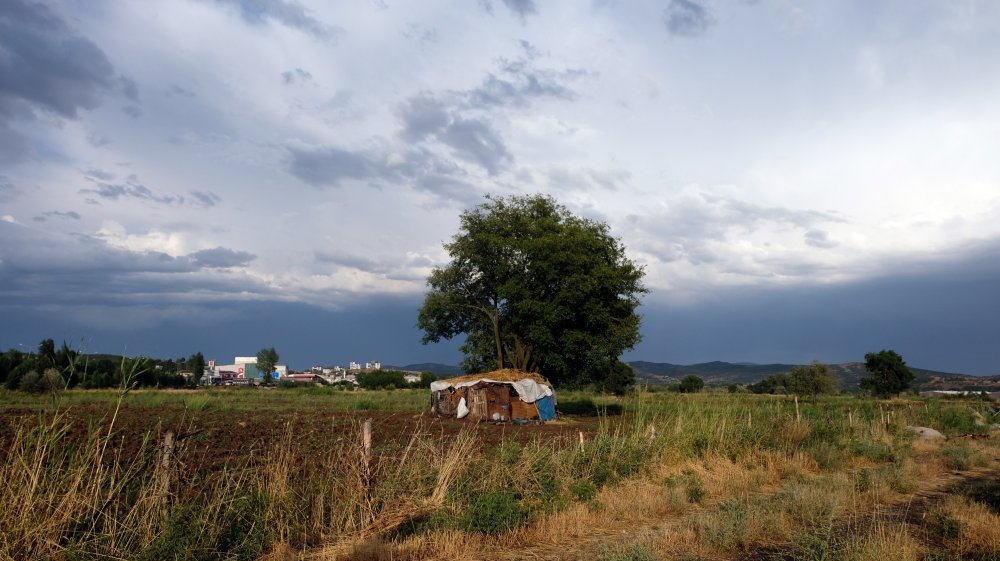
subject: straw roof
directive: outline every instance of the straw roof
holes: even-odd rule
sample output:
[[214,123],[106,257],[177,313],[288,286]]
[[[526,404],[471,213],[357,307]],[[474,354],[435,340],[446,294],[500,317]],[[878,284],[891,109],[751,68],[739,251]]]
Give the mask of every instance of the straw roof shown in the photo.
[[526,379],[531,379],[537,383],[552,387],[551,383],[538,373],[531,373],[516,369],[503,369],[485,373],[468,375],[440,380],[442,382],[446,382],[454,386],[462,383],[485,379],[501,382],[514,382]]

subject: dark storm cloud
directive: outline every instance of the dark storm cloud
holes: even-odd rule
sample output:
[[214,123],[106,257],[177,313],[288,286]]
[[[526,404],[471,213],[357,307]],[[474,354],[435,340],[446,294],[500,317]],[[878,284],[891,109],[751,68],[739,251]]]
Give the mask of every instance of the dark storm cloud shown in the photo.
[[288,165],[289,172],[309,184],[315,186],[340,186],[344,180],[365,180],[378,178],[381,174],[378,166],[366,155],[337,148],[326,148],[310,149],[288,148],[290,159]]
[[140,102],[138,89],[135,83],[132,79],[125,76],[120,76],[118,79],[125,97],[133,102],[138,103]]
[[[758,205],[733,198],[700,192],[674,198],[664,210],[646,217],[634,217],[632,222],[643,235],[644,241],[639,247],[666,263],[682,259],[696,264],[717,262],[720,258],[715,252],[713,242],[720,242],[753,232],[767,225],[789,226],[814,231],[817,224],[845,222],[841,218],[831,214],[813,210],[800,210]],[[805,239],[819,242],[817,234]]]
[[422,281],[426,279],[426,272],[422,270],[434,265],[427,257],[410,255],[400,256],[383,256],[379,258],[374,258],[355,254],[348,252],[326,252],[316,251],[314,257],[317,263],[332,265],[339,268],[350,268],[376,275],[392,280],[413,281]]
[[88,133],[87,138],[87,142],[92,146],[99,148],[107,146],[111,143],[111,140],[104,136],[94,133]]
[[118,183],[96,182],[96,187],[88,189],[81,189],[79,193],[92,193],[105,200],[115,201],[128,198],[169,205],[180,204],[184,203],[184,198],[179,196],[158,194],[139,182],[134,175],[129,177],[125,183]]
[[[347,180],[368,181],[378,184],[385,181],[394,185],[404,181],[417,189],[432,193],[445,199],[469,202],[478,200],[479,190],[463,179],[469,174],[450,159],[442,158],[427,148],[418,146],[396,154],[374,152],[370,153],[355,152],[333,147],[325,147],[309,149],[289,148],[288,171],[306,183],[318,187],[330,186],[339,187]],[[476,159],[477,155],[472,151],[455,151],[460,158]],[[483,156],[484,165],[492,165],[491,156]],[[458,142],[461,133],[445,139]],[[482,140],[473,139],[468,142],[479,143],[480,149],[484,146]],[[445,138],[453,123],[440,133]]]
[[30,159],[33,154],[30,143],[25,135],[11,127],[7,123],[3,121],[4,117],[0,113],[0,164],[11,164],[16,163]]
[[457,201],[470,205],[481,202],[481,194],[479,189],[474,185],[450,175],[438,173],[428,173],[419,177],[414,184],[415,188],[438,195],[446,199]]
[[219,196],[212,192],[190,191],[190,194],[193,198],[195,203],[203,207],[214,207],[223,200]]
[[583,69],[570,69],[558,70],[537,68],[535,62],[542,55],[531,43],[521,40],[520,45],[524,52],[522,56],[511,60],[502,58],[497,61],[497,73],[489,73],[479,86],[465,93],[467,106],[479,109],[488,109],[496,107],[527,107],[535,99],[546,98],[571,101],[577,98],[577,93],[569,86],[572,82],[585,77],[591,73]]
[[270,294],[274,291],[253,278],[237,274],[217,275],[213,271],[245,265],[255,257],[250,253],[220,247],[177,257],[154,251],[134,251],[113,246],[98,237],[83,235],[67,235],[0,222],[0,302],[17,302],[27,307],[72,308],[82,306],[121,306],[181,303],[190,302],[192,298],[230,298],[232,294],[257,295]]
[[449,108],[443,101],[425,92],[409,99],[397,109],[397,114],[404,125],[400,135],[403,139],[412,142],[419,142],[431,137],[451,148],[452,152],[456,157],[481,166],[491,174],[495,174],[513,160],[500,135],[487,120],[476,118],[462,118],[453,108]]
[[671,0],[663,15],[663,20],[669,33],[676,36],[689,37],[696,37],[704,34],[711,25],[715,23],[715,19],[707,6],[701,0]]
[[[502,0],[502,3],[515,15],[524,23],[527,16],[537,14],[538,12],[537,6],[534,0]],[[490,14],[494,14],[493,3],[491,0],[480,0],[480,6]]]
[[0,175],[0,203],[7,203],[12,201],[21,195],[21,190],[18,188],[4,176]]
[[243,251],[236,251],[222,247],[215,247],[217,248],[203,250],[189,254],[187,257],[198,267],[215,268],[227,268],[245,266],[255,259],[256,255]]
[[116,201],[129,199],[138,200],[167,205],[182,205],[186,204],[208,208],[217,205],[222,199],[214,193],[196,190],[189,191],[190,199],[186,199],[183,195],[159,193],[141,183],[136,175],[131,174],[122,182],[115,182],[115,174],[100,169],[90,168],[83,172],[85,180],[95,186],[90,188],[80,189],[79,192],[93,194],[107,201]]
[[100,169],[94,168],[88,168],[84,173],[85,177],[89,179],[93,179],[101,181],[110,181],[115,178],[115,174]]
[[192,98],[195,97],[195,93],[191,91],[175,84],[172,84],[167,90],[166,96],[171,97],[176,96]]
[[63,212],[59,211],[49,211],[33,218],[34,221],[38,222],[42,222],[46,220],[50,217],[54,217],[66,219],[80,220],[81,217],[78,212],[72,211]]
[[312,74],[300,68],[296,68],[293,70],[286,71],[281,74],[283,83],[287,85],[298,83],[303,83],[312,80]]
[[347,309],[332,311],[303,304],[272,301],[214,301],[182,306],[175,302],[148,302],[139,310],[143,317],[157,317],[158,321],[138,325],[131,321],[121,321],[120,325],[93,321],[95,317],[127,318],[129,309],[118,306],[95,307],[67,314],[65,308],[17,307],[15,302],[0,302],[0,312],[7,317],[18,317],[18,322],[0,322],[0,344],[13,346],[22,342],[33,345],[45,338],[68,341],[71,346],[89,353],[126,353],[131,356],[176,357],[199,351],[222,364],[263,347],[275,346],[281,354],[282,362],[297,370],[317,364],[346,366],[350,361],[380,360],[383,365],[401,366],[412,363],[435,362],[457,365],[461,358],[457,350],[461,340],[429,345],[420,344],[422,334],[415,325],[415,312],[421,304],[416,298],[383,298],[376,302],[364,301]]
[[863,361],[864,353],[887,348],[899,351],[910,366],[971,374],[1000,374],[1000,347],[995,344],[996,333],[1000,332],[1000,293],[995,288],[1000,282],[1000,240],[995,239],[979,244],[951,249],[947,254],[895,261],[885,276],[844,284],[807,287],[716,289],[701,301],[674,306],[649,303],[643,308],[643,342],[629,355],[629,360],[643,359],[686,364],[710,360],[803,363],[816,359],[830,363]]
[[4,0],[0,5],[0,163],[12,163],[29,159],[34,155],[30,141],[14,126],[15,122],[32,121],[39,112],[75,120],[81,110],[95,109],[109,92],[120,90],[125,97],[138,103],[138,91],[130,77],[116,76],[112,65],[103,51],[94,43],[68,27],[61,17],[46,5],[22,0]]
[[804,234],[805,243],[810,246],[823,249],[827,249],[835,247],[838,245],[835,241],[829,239],[827,232],[820,230],[813,229],[808,231]]
[[488,171],[491,175],[495,175],[510,163],[513,159],[499,134],[487,121],[480,119],[465,119],[453,121],[445,130],[436,136],[441,142],[451,147],[456,156],[467,161],[478,164]]
[[396,113],[403,123],[403,129],[400,134],[403,139],[413,142],[421,141],[442,131],[452,119],[449,109],[443,101],[426,92],[422,93],[407,100],[397,109]]
[[[448,149],[454,158],[480,166],[492,176],[506,170],[515,159],[491,119],[497,109],[523,109],[538,99],[546,98],[573,101],[577,94],[568,86],[572,81],[588,75],[587,71],[571,69],[559,71],[537,68],[535,62],[542,54],[527,41],[520,41],[522,55],[512,60],[499,58],[496,72],[488,73],[480,85],[469,90],[438,92],[424,91],[407,99],[397,107],[396,113],[401,125],[398,138],[410,143],[424,155],[417,160],[434,160],[439,158],[428,156],[428,149],[439,143]],[[438,169],[431,173],[407,173],[404,168],[398,171],[414,181],[417,188],[433,191],[453,199],[466,199],[473,191],[456,165],[447,171]]]
[[393,267],[387,263],[375,260],[371,258],[349,253],[344,253],[322,252],[318,251],[314,253],[315,262],[342,267],[351,268],[366,272],[378,274],[383,274],[391,271]]
[[342,28],[325,24],[311,15],[309,10],[297,2],[290,0],[213,0],[219,4],[226,4],[234,6],[239,9],[241,17],[246,21],[253,24],[258,24],[268,21],[273,21],[291,28],[297,29],[323,40],[335,41],[343,32]]

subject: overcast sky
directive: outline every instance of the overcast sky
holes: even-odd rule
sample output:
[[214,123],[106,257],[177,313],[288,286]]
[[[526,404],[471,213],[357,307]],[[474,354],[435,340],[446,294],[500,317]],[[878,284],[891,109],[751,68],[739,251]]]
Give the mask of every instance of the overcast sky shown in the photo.
[[491,194],[549,193],[576,213],[607,222],[647,273],[643,341],[627,358],[682,363],[710,360],[785,362],[863,360],[863,353],[893,347],[913,366],[978,374],[1000,372],[1000,1],[597,0],[357,1],[284,0],[52,1],[4,0],[0,8],[0,347],[33,347],[47,336],[93,351],[180,357],[199,350],[223,362],[273,344],[292,367],[379,359],[385,362],[459,362],[455,344],[421,347],[415,323],[428,272],[448,259],[441,245],[456,232],[459,213]]

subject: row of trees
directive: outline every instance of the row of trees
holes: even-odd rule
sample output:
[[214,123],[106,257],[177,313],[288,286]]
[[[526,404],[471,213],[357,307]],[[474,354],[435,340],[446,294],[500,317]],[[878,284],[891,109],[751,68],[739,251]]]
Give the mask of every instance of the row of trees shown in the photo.
[[37,352],[27,352],[12,348],[0,355],[0,384],[7,388],[35,392],[49,391],[54,389],[80,387],[90,389],[117,387],[121,385],[123,377],[128,376],[136,385],[146,387],[182,387],[190,382],[178,372],[191,369],[197,379],[205,368],[205,360],[201,351],[186,358],[160,360],[147,358],[131,359],[123,356],[102,354],[84,354],[72,349],[64,342],[57,348],[53,339],[45,339],[39,343]]

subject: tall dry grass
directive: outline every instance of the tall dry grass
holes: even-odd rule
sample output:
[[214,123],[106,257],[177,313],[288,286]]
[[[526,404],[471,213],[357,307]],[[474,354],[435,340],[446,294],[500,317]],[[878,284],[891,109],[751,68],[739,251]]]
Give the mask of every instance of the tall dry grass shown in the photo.
[[[832,528],[847,519],[870,526],[863,515],[912,491],[916,482],[937,476],[964,459],[977,466],[994,451],[987,444],[913,443],[904,425],[951,418],[954,432],[965,428],[965,410],[906,402],[883,403],[853,398],[823,398],[798,402],[780,397],[712,395],[638,395],[623,402],[591,397],[599,408],[615,404],[622,415],[605,415],[581,444],[575,437],[523,443],[505,439],[496,449],[480,446],[471,430],[442,440],[418,428],[401,447],[364,448],[360,421],[352,439],[333,441],[325,455],[304,454],[289,436],[250,452],[245,460],[215,475],[182,473],[188,442],[181,440],[165,461],[164,434],[149,434],[136,455],[127,456],[116,426],[117,413],[129,391],[124,387],[101,422],[81,428],[56,408],[30,427],[18,427],[4,444],[0,494],[0,559],[63,558],[160,559],[185,550],[191,559],[256,559],[268,554],[273,558],[461,559],[496,548],[584,548],[626,532],[641,537],[642,551],[666,557],[678,555],[731,556],[768,548],[840,555],[894,546],[905,551],[910,541],[888,526],[856,543],[836,540]],[[225,406],[182,396],[201,408]]]

